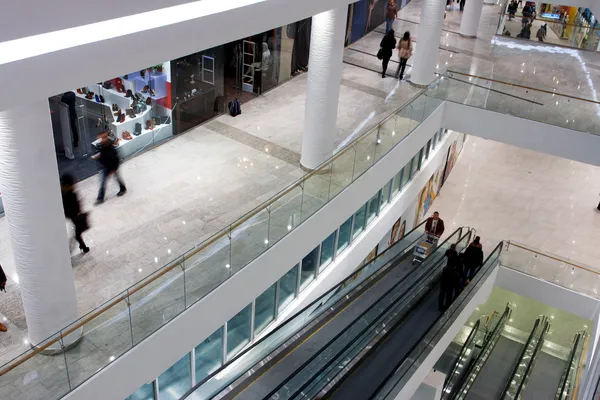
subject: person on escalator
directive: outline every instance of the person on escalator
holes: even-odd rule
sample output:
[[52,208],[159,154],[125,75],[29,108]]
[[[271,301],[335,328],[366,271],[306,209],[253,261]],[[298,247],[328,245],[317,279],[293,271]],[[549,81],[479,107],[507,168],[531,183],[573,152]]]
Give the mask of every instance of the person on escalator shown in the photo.
[[438,302],[438,307],[439,311],[443,311],[447,309],[458,294],[462,286],[462,263],[459,255],[456,249],[456,244],[452,244],[445,254],[447,261],[447,266],[443,269],[440,281],[440,292]]
[[481,266],[483,264],[484,256],[481,245],[479,236],[477,236],[464,252],[463,256],[465,272],[465,278],[470,281],[474,276],[476,272]]

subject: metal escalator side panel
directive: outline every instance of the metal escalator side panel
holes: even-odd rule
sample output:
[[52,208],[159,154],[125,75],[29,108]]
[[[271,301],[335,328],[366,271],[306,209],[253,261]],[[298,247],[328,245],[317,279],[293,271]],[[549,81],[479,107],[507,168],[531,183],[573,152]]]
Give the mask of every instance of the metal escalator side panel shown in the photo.
[[447,397],[444,395],[450,393],[462,375],[470,357],[476,344],[477,335],[480,331],[480,328],[484,330],[484,324],[481,323],[481,319],[478,319],[473,327],[454,362],[450,373],[446,377],[442,392],[442,398]]
[[512,373],[505,387],[502,399],[507,400],[520,398],[525,389],[530,375],[538,355],[542,348],[545,337],[550,327],[550,323],[548,317],[542,316],[537,319],[520,356],[516,363]]
[[581,370],[584,359],[583,355],[585,352],[584,350],[587,344],[589,337],[585,331],[580,331],[575,335],[574,343],[569,356],[568,362],[560,382],[555,398],[557,400],[564,400],[576,398],[578,378]]
[[[443,261],[444,257],[443,253],[438,250],[446,248],[448,242],[458,236],[460,241],[468,235],[462,235],[462,228],[459,228],[451,235],[428,257],[424,261],[411,275],[412,284],[395,298],[379,315],[376,321],[362,329],[355,337],[360,338],[366,333],[371,332],[381,323],[383,317],[390,315],[399,302],[405,302],[408,296],[416,290],[422,290],[418,284],[422,277],[426,277],[428,282],[434,274],[438,271],[439,264]],[[287,385],[325,350],[334,344],[341,336],[374,307],[379,303],[374,303],[371,307],[353,321],[348,327],[333,338],[318,352],[300,366],[296,372],[290,376],[269,393],[265,398],[270,398],[274,396],[281,398],[282,393],[277,393]],[[287,393],[284,398],[294,398],[298,396],[319,376],[333,365],[339,359],[341,354],[346,354],[353,344],[360,343],[355,340],[349,342],[337,351],[337,355],[332,357],[315,372],[307,376],[303,377],[304,383],[293,389],[291,394]],[[391,289],[380,297],[385,298],[393,290]],[[399,282],[393,289],[396,289],[403,282]],[[333,379],[326,382],[330,383],[334,381]],[[345,363],[346,367],[351,363]]]
[[491,334],[486,340],[482,350],[476,360],[470,367],[460,383],[448,398],[452,400],[464,400],[478,375],[488,359],[495,346],[500,338],[506,323],[510,317],[512,310],[511,306],[508,304],[503,314],[497,322]]

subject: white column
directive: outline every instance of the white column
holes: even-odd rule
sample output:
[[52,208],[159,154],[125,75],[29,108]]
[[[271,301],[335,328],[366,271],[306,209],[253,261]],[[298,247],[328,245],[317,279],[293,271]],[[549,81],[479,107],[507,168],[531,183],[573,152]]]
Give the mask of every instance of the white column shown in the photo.
[[432,82],[434,77],[436,63],[438,56],[438,50],[443,22],[446,2],[442,0],[423,0],[421,15],[416,39],[417,41],[415,52],[412,63],[410,82],[418,86],[425,86]]
[[0,185],[11,242],[28,329],[28,340],[35,345],[64,328],[77,317],[77,303],[58,174],[48,99],[6,111],[0,112]]
[[462,17],[459,32],[461,36],[472,38],[476,37],[481,16],[482,12],[483,4],[483,0],[468,0],[465,4],[465,8]]
[[305,112],[305,120],[302,145],[301,164],[305,169],[314,169],[331,156],[333,151],[333,142],[336,126],[343,56],[345,30],[348,6],[337,8],[319,14],[312,17],[310,52]]

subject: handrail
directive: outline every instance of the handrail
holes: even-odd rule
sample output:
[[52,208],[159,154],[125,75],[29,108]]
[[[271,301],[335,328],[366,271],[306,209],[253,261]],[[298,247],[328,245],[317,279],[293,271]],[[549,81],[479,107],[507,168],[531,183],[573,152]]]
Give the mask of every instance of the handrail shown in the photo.
[[573,347],[572,347],[566,367],[561,378],[561,383],[559,384],[558,391],[555,398],[560,400],[564,398],[567,383],[569,382],[569,377],[572,366],[579,342],[581,339],[581,334],[579,331],[576,335]]
[[[467,73],[448,69],[445,73],[451,73],[466,76],[472,78],[480,79],[502,84],[519,88],[536,91],[568,98],[587,102],[600,105],[600,101],[593,100],[579,97],[562,93],[539,88],[532,87],[515,83],[508,82],[496,79]],[[472,82],[464,82],[470,84]]]
[[[247,347],[212,373],[205,377],[187,392],[182,398],[183,399],[205,383],[221,372],[227,367],[232,364],[252,350],[257,347],[271,336],[286,326],[297,317],[305,312],[313,306],[338,289],[349,281],[354,281],[356,275],[374,263],[383,256],[385,252],[400,244],[401,240],[388,247],[380,254],[366,264],[350,273],[339,283],[324,293],[280,324],[267,334]],[[418,229],[426,223],[426,221],[422,221],[419,225],[404,235],[406,237]],[[385,264],[381,266],[381,269],[395,261],[397,257],[394,257]]]
[[[544,316],[537,319],[530,336],[523,349],[520,356],[517,361],[512,373],[505,386],[505,389],[502,398],[511,399],[516,399],[520,398],[520,393],[524,388],[530,372],[535,362],[538,353],[543,345],[545,336],[548,331],[550,324],[547,317]],[[539,326],[538,322],[543,324],[542,329],[539,335],[538,342],[536,343],[526,367],[520,379],[519,384],[515,393],[509,394],[511,383],[516,379],[518,370],[527,352],[529,345],[536,335],[537,327]]]
[[462,359],[467,350],[475,339],[475,337],[478,332],[480,325],[480,319],[477,320],[467,338],[455,360],[453,363],[453,367],[450,373],[446,378],[443,386],[442,393],[442,397],[444,397],[444,394],[447,393],[450,384],[458,373],[458,369]]
[[582,266],[571,261],[557,256],[546,253],[524,245],[517,242],[506,240],[508,247],[513,246],[533,253],[562,263],[598,275],[600,275],[599,271],[591,269],[587,267]]
[[[449,398],[453,400],[458,399],[461,393],[469,390],[484,364],[488,359],[490,354],[496,345],[499,338],[510,315],[511,315],[512,309],[508,303],[503,314],[498,321],[491,334],[488,338],[476,360],[472,363],[460,384],[450,395]],[[475,371],[476,365],[481,362],[481,367]],[[468,383],[468,377],[474,375],[474,378]]]
[[[196,248],[192,249],[168,263],[164,266],[132,285],[120,293],[126,293],[129,297],[152,283],[211,245],[220,239],[226,236],[245,222],[296,188],[300,187],[307,180],[328,167],[334,161],[351,148],[371,134],[373,129],[383,124],[407,107],[411,106],[411,103],[424,94],[428,88],[424,88],[399,107],[393,111],[385,118],[377,122],[358,137],[349,143],[340,151],[322,163],[314,170],[306,174],[271,198],[267,200],[200,244]],[[39,345],[35,346],[28,354],[17,360],[6,362],[0,372],[0,377],[11,371],[23,363],[57,343],[63,338],[81,329],[87,324],[122,301],[126,301],[126,297],[116,296],[112,300],[108,300],[105,304],[74,321],[64,332],[61,330],[50,336]]]

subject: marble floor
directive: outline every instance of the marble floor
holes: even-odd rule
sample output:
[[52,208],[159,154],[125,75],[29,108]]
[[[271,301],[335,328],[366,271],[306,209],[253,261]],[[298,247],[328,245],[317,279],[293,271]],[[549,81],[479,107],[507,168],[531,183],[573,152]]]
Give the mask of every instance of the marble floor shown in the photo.
[[[301,75],[245,105],[243,114],[235,118],[222,116],[173,140],[124,163],[122,172],[129,189],[127,196],[120,198],[111,196],[118,188],[109,185],[108,200],[100,207],[92,207],[98,184],[97,176],[83,181],[78,187],[85,209],[91,211],[91,230],[84,235],[93,251],[86,255],[74,253],[72,259],[79,310],[82,315],[96,307],[225,227],[302,176],[298,163],[301,144],[307,75]],[[543,45],[529,44],[495,36],[499,7],[485,5],[477,39],[465,39],[457,34],[461,13],[449,10],[443,28],[438,59],[439,70],[454,68],[487,77],[500,77],[562,92],[595,99],[600,72],[599,54]],[[345,50],[335,144],[339,149],[419,92],[416,88],[392,78],[381,79],[379,74],[380,62],[375,58],[382,35],[380,27]],[[10,330],[0,336],[0,364],[13,358],[27,347],[23,342],[27,332],[8,236],[6,220],[0,218],[0,260],[11,278],[0,306],[0,318],[4,318]],[[398,33],[409,30],[416,35],[422,1],[414,0],[399,13],[394,27]],[[415,49],[419,44],[419,38],[415,37]]]

